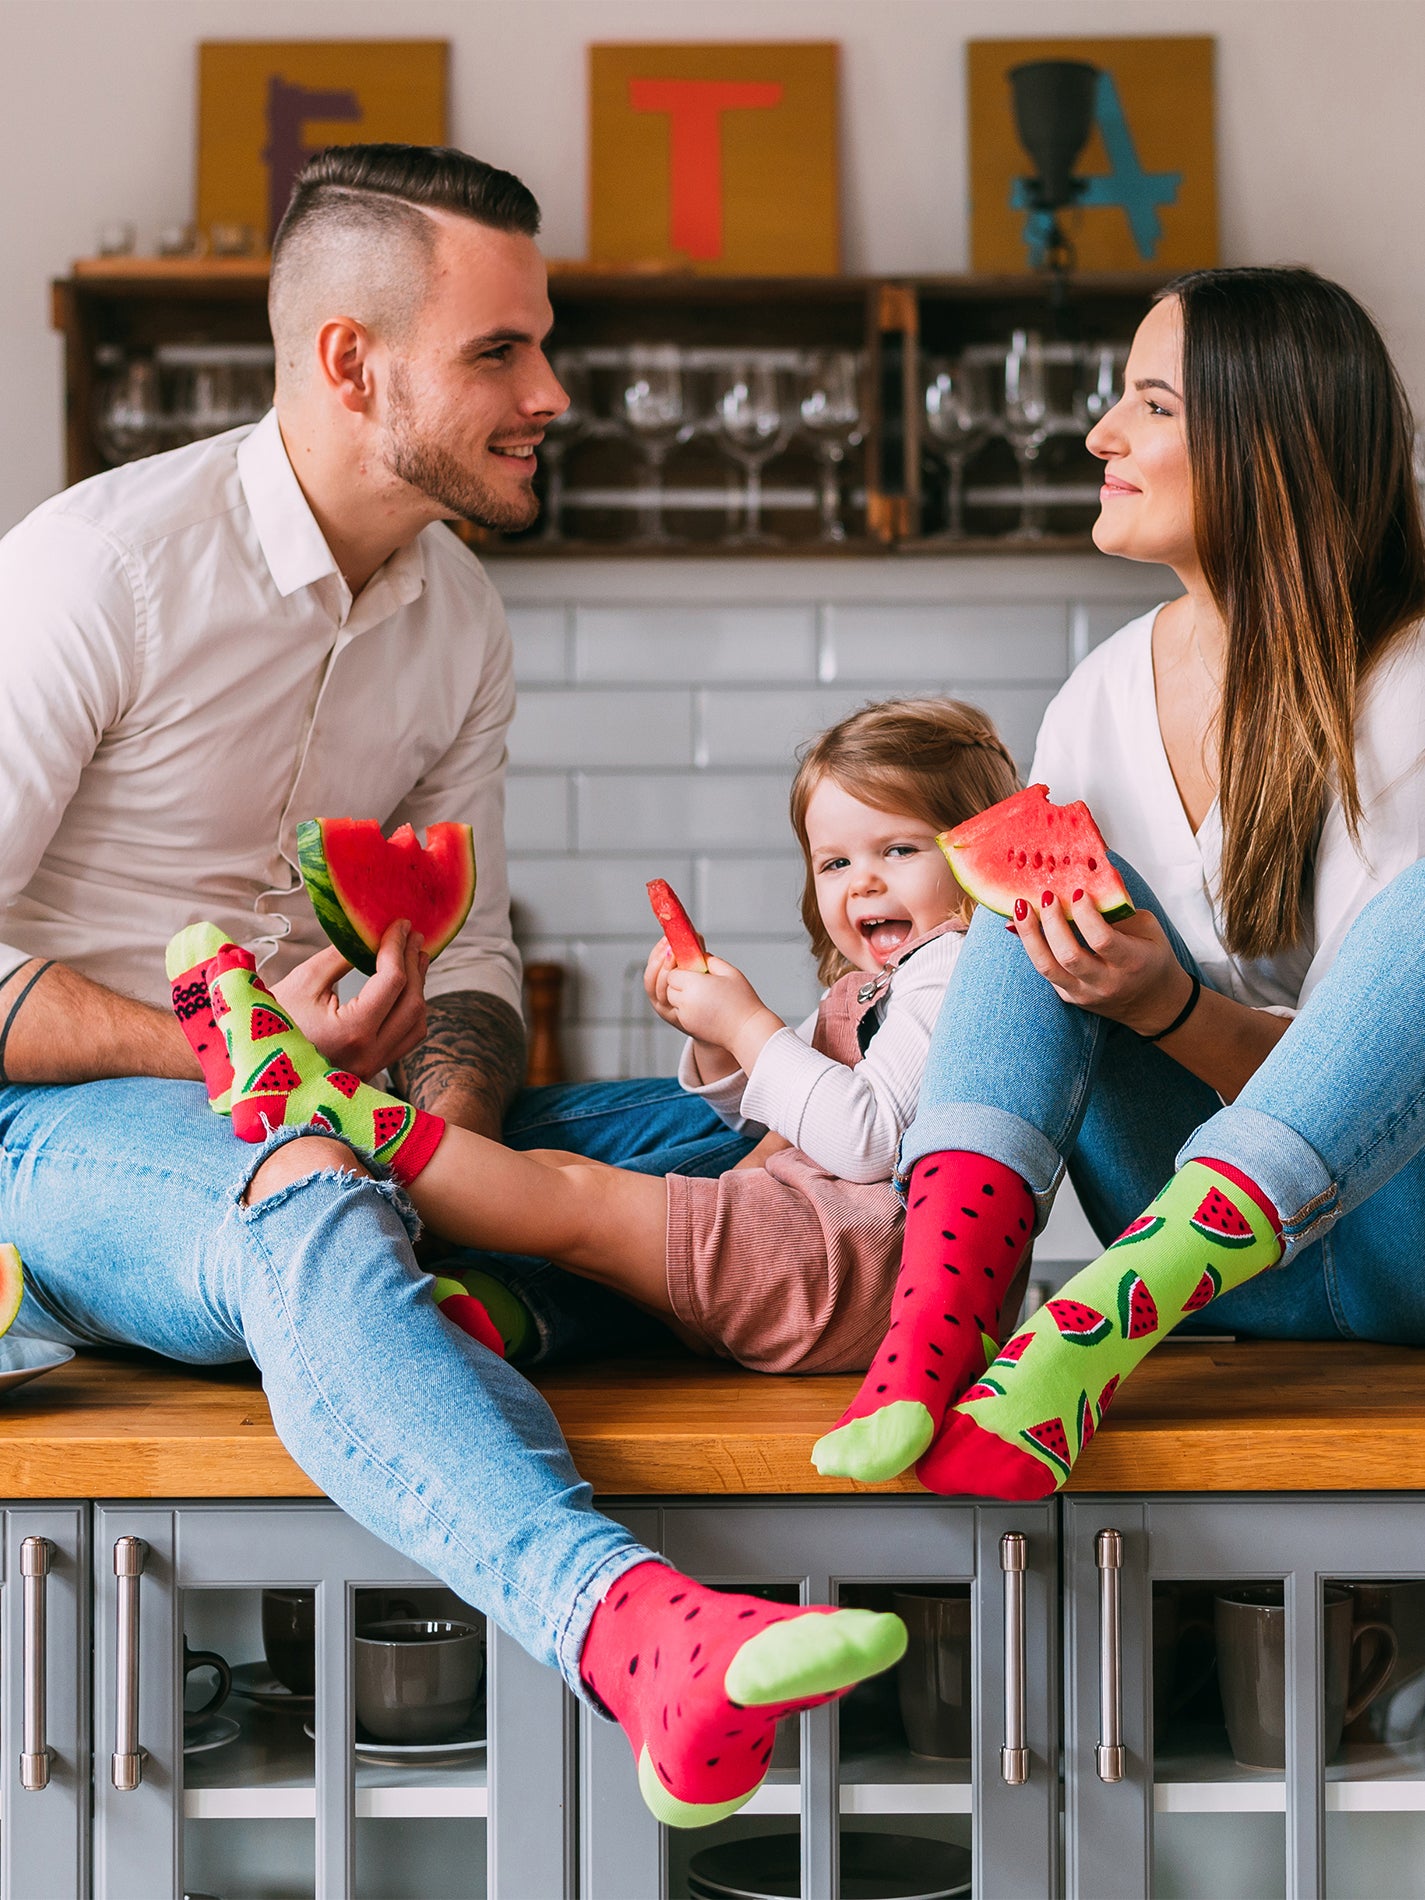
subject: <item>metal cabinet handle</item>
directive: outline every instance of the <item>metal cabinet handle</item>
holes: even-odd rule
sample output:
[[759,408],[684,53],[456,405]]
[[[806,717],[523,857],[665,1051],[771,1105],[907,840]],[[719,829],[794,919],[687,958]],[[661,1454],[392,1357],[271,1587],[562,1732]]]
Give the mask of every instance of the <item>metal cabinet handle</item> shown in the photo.
[[1001,1776],[1005,1784],[1018,1787],[1029,1780],[1029,1752],[1025,1742],[1025,1617],[1024,1584],[1027,1544],[1022,1533],[1005,1533],[1000,1540],[1000,1562],[1004,1583],[1004,1741],[1001,1751]]
[[1114,1529],[1100,1530],[1094,1545],[1099,1576],[1100,1714],[1100,1738],[1096,1751],[1096,1766],[1099,1779],[1106,1783],[1120,1782],[1125,1776],[1125,1751],[1122,1741],[1122,1644],[1120,1579],[1123,1537]]
[[46,1581],[56,1547],[44,1536],[28,1536],[21,1542],[20,1567],[23,1584],[22,1628],[22,1688],[23,1720],[20,1782],[23,1792],[38,1792],[47,1788],[53,1755],[46,1741],[47,1719],[47,1686]]
[[139,1581],[146,1553],[144,1540],[126,1535],[115,1541],[113,1552],[117,1607],[115,1748],[111,1765],[112,1783],[119,1792],[134,1791],[141,1784],[143,1751],[139,1744]]

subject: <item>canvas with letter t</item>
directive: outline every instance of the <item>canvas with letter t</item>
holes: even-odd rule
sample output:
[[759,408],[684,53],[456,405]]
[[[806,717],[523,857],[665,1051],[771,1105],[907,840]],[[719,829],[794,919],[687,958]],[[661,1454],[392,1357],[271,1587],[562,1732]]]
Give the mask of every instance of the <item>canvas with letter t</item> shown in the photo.
[[445,143],[448,44],[436,41],[272,42],[209,42],[199,46],[199,110],[198,223],[207,229],[220,222],[250,226],[268,246],[288,200],[295,175],[312,154],[328,145],[391,141],[420,144]]

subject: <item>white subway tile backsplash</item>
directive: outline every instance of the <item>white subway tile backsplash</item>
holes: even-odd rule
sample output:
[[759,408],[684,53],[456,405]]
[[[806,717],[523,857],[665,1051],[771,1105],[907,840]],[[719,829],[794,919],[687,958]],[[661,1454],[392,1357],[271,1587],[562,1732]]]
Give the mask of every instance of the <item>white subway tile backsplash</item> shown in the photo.
[[794,1027],[816,1009],[821,992],[811,948],[794,910],[795,935],[774,941],[740,937],[735,934],[709,941],[709,948],[742,970],[764,1001]]
[[623,935],[644,930],[646,920],[653,941],[653,921],[645,886],[650,875],[664,875],[683,893],[694,887],[689,857],[669,857],[656,873],[640,860],[573,856],[538,858],[511,856],[510,887],[520,912],[523,931],[529,936]]
[[[593,1022],[639,1021],[650,1008],[642,987],[642,972],[658,929],[650,914],[648,931],[620,938],[584,939],[565,946],[565,960],[570,964],[574,1014],[578,1020]],[[795,1025],[815,1008],[820,992],[808,940],[797,923],[796,934],[779,940],[762,940],[730,934],[709,937],[709,949],[741,968],[769,1006]],[[691,907],[692,890],[685,894]]]
[[784,774],[714,773],[580,774],[577,780],[577,840],[579,850],[625,850],[777,848],[791,837],[787,808],[791,769]]
[[880,691],[888,681],[937,677],[947,681],[1024,680],[1063,679],[1068,666],[1067,609],[1064,604],[947,603],[942,606],[895,604],[870,606],[859,604],[830,607],[822,675],[824,680],[867,683]]
[[640,1023],[579,1024],[567,1030],[562,1040],[568,1081],[624,1079],[675,1075],[682,1043],[680,1034],[651,1014]]
[[814,606],[692,606],[673,605],[584,608],[575,611],[576,677],[582,681],[676,682],[786,680],[808,680],[815,677],[816,610]]
[[509,742],[511,762],[519,767],[644,766],[651,768],[692,765],[692,701],[688,690],[533,689],[520,694]]
[[790,852],[774,857],[722,858],[704,857],[697,860],[696,899],[690,906],[695,923],[710,944],[726,940],[739,933],[783,939],[799,926],[799,903],[804,871],[800,853]]
[[506,610],[513,643],[515,677],[518,682],[562,682],[569,678],[569,612],[563,607],[510,606]]
[[706,689],[698,694],[698,750],[700,762],[709,766],[766,765],[792,774],[797,747],[876,695],[854,687],[835,686],[822,688]]
[[1090,649],[1100,644],[1114,633],[1166,598],[1173,597],[1182,590],[1174,585],[1172,594],[1133,602],[1085,602],[1082,609],[1087,625],[1087,644]]
[[568,851],[573,845],[571,818],[571,787],[567,775],[512,772],[508,776],[506,786],[506,842],[510,852]]

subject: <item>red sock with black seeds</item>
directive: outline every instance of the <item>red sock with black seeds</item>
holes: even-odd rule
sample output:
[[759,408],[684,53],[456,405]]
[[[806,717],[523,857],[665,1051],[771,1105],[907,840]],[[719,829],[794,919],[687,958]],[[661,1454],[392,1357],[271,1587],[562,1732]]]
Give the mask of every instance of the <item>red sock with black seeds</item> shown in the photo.
[[982,1372],[1000,1338],[1005,1299],[1032,1240],[1035,1210],[1032,1195],[1022,1178],[996,1161],[968,1152],[948,1151],[927,1156],[915,1165],[910,1178],[902,1264],[893,1296],[890,1327],[851,1407],[813,1449],[812,1462],[823,1475],[840,1475],[870,1483],[885,1482],[913,1466],[931,1444],[949,1407]]

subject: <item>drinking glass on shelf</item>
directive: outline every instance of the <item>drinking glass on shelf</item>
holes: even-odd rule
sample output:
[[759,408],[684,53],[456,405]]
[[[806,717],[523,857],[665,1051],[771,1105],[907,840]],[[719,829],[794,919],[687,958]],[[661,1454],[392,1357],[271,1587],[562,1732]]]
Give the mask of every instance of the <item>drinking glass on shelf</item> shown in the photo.
[[675,345],[636,346],[629,352],[628,377],[621,394],[622,420],[641,441],[647,463],[648,498],[639,511],[639,539],[646,543],[666,543],[671,539],[663,523],[663,466],[685,419],[685,395],[681,357]]
[[587,423],[589,414],[588,369],[580,355],[572,351],[557,352],[552,361],[554,373],[569,399],[567,408],[545,425],[543,440],[537,452],[547,471],[543,502],[543,520],[540,538],[545,544],[563,540],[563,459],[570,442]]
[[945,539],[958,539],[964,536],[964,472],[967,461],[994,433],[995,417],[990,398],[989,380],[984,365],[962,357],[954,361],[939,359],[932,361],[924,396],[927,432],[946,465],[949,477]]
[[840,473],[847,449],[861,439],[860,359],[851,350],[828,350],[812,353],[805,371],[800,410],[803,427],[813,436],[821,466],[819,539],[827,544],[845,542],[847,532],[840,518]]
[[1021,514],[1017,532],[1021,538],[1037,538],[1043,535],[1045,524],[1043,504],[1035,499],[1032,492],[1036,461],[1050,433],[1047,373],[1042,339],[1035,332],[1017,330],[1012,333],[1011,346],[1005,358],[1004,407],[1004,428],[1019,467],[1022,491]]
[[117,465],[155,453],[162,445],[163,412],[156,366],[149,358],[120,359],[101,387],[96,420],[96,438],[107,462]]
[[1076,418],[1086,430],[1091,430],[1120,399],[1123,392],[1124,346],[1111,344],[1087,345],[1081,352],[1074,395],[1074,411]]
[[100,256],[114,257],[131,255],[135,250],[137,242],[137,230],[135,224],[128,220],[114,220],[100,226],[97,236],[97,251]]
[[776,540],[761,527],[761,471],[766,462],[786,444],[791,428],[778,367],[762,355],[750,354],[729,359],[714,406],[716,421],[726,439],[727,451],[744,469],[744,527],[729,539],[740,545],[763,544]]

